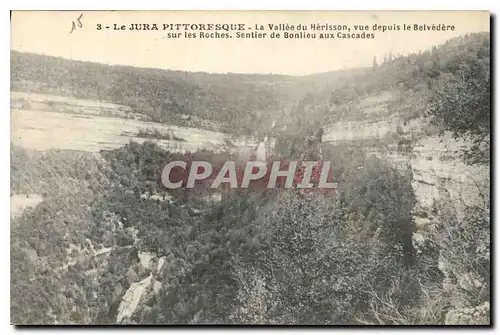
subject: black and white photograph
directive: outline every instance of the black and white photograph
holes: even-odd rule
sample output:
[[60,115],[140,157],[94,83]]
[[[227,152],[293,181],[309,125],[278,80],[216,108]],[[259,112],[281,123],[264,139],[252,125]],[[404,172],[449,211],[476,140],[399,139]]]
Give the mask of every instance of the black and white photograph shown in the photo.
[[491,119],[491,12],[487,11],[18,11],[11,11],[10,80],[10,322],[14,325],[146,325],[437,326],[491,326]]

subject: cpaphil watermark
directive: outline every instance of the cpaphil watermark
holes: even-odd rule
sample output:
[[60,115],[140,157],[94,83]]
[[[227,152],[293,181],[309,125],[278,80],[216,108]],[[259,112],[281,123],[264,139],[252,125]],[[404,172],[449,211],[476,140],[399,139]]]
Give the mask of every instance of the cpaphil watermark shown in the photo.
[[161,183],[166,189],[194,188],[196,184],[208,184],[210,188],[215,189],[223,187],[247,189],[252,185],[257,185],[268,189],[281,188],[289,189],[294,188],[306,190],[320,189],[333,190],[337,189],[338,184],[332,181],[330,167],[332,162],[326,161],[284,161],[280,160],[267,162],[259,161],[248,161],[245,165],[231,161],[227,161],[222,164],[213,164],[207,161],[173,161],[166,164],[161,171]]

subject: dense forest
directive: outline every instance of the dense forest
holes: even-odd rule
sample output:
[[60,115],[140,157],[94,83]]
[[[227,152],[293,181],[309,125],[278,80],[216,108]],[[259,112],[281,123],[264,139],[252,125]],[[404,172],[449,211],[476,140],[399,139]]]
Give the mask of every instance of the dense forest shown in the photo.
[[[264,76],[231,74],[221,75],[129,67],[125,66],[111,66],[97,63],[74,61],[53,57],[12,51],[11,56],[11,90],[24,90],[70,96],[79,98],[99,100],[130,106],[132,110],[146,115],[156,122],[179,123],[187,116],[210,120],[226,128],[255,124],[258,116],[278,110],[280,106],[280,86],[287,85],[288,77],[280,76]],[[250,133],[250,128],[244,130]]]
[[187,118],[191,118],[196,126],[203,126],[203,120],[208,120],[225,131],[238,133],[255,134],[255,128],[271,132],[270,125],[274,120],[279,125],[287,125],[290,132],[307,131],[311,128],[341,120],[365,120],[367,116],[362,100],[366,97],[376,96],[388,91],[393,96],[386,109],[375,116],[380,117],[396,113],[408,120],[423,116],[427,103],[436,91],[462,70],[464,62],[489,62],[489,36],[485,33],[476,33],[454,38],[443,44],[422,52],[403,56],[389,53],[381,60],[375,60],[371,68],[349,69],[297,77],[279,75],[227,74],[212,74],[106,65],[97,63],[67,60],[61,58],[11,51],[11,89],[99,100],[129,106],[134,112],[146,115],[153,121],[182,124]]
[[[467,207],[462,219],[444,199],[425,215],[438,223],[422,245],[416,248],[413,239],[416,228],[413,218],[416,201],[411,168],[396,167],[383,159],[364,154],[367,142],[321,143],[323,160],[332,160],[332,177],[343,187],[336,197],[285,189],[278,193],[237,190],[223,194],[219,201],[204,194],[193,196],[182,191],[167,193],[158,182],[160,168],[165,162],[205,156],[222,161],[231,157],[228,153],[199,152],[174,154],[149,141],[99,153],[74,152],[55,150],[39,152],[11,146],[11,193],[44,193],[43,201],[35,208],[11,220],[11,322],[18,324],[124,324],[346,324],[369,325],[446,324],[490,324],[490,215],[489,190],[485,190],[482,203]],[[393,93],[398,98],[389,101],[386,113],[395,113],[403,119],[424,118],[440,130],[472,143],[462,159],[469,164],[489,164],[490,116],[490,42],[488,34],[471,34],[413,55],[387,55],[386,60],[375,60],[373,67],[299,77],[192,73],[103,65],[11,52],[12,89],[96,99],[127,105],[159,122],[180,122],[176,115],[186,114],[210,119],[237,130],[275,119],[300,138],[315,127],[340,120],[366,120],[361,98]],[[139,282],[149,284],[132,314],[118,320],[124,293]],[[143,262],[143,254],[153,255],[151,262]]]
[[[488,33],[470,34],[452,39],[443,44],[421,52],[405,56],[388,53],[384,59],[379,61],[375,60],[371,69],[366,69],[351,72],[349,76],[342,77],[336,80],[334,74],[319,74],[307,76],[301,79],[323,84],[317,84],[303,96],[299,104],[299,111],[303,112],[304,118],[311,119],[316,122],[327,123],[339,121],[358,120],[362,121],[373,118],[378,118],[395,114],[406,120],[415,119],[424,115],[431,99],[438,99],[442,97],[436,94],[443,91],[450,82],[467,79],[463,76],[464,71],[474,72],[480,68],[481,73],[480,78],[484,78],[484,84],[489,85],[490,42]],[[387,92],[391,93],[395,98],[389,100],[387,108],[380,110],[378,115],[368,114],[366,106],[362,104],[363,99],[380,96]],[[484,103],[481,109],[490,110],[489,101],[481,99]]]
[[[35,192],[43,189],[41,182],[52,176],[53,190],[35,210],[27,212],[12,222],[12,320],[16,323],[115,323],[121,295],[134,283],[149,276],[152,270],[141,266],[137,252],[146,252],[166,258],[164,268],[153,276],[161,285],[159,291],[149,291],[127,323],[167,323],[376,324],[442,324],[447,312],[456,306],[471,308],[481,305],[474,317],[465,322],[488,323],[488,311],[482,304],[489,301],[489,214],[486,205],[470,208],[464,226],[451,214],[440,214],[445,230],[438,233],[416,252],[412,244],[412,210],[415,203],[409,171],[400,171],[378,159],[365,157],[357,147],[329,147],[336,158],[333,173],[346,190],[336,202],[320,194],[303,194],[288,190],[278,198],[271,194],[235,192],[216,202],[174,194],[170,201],[141,197],[141,194],[163,192],[156,181],[158,167],[173,155],[148,142],[141,145],[133,143],[121,149],[106,153],[103,160],[88,155],[53,152],[30,158],[32,174],[20,174],[13,170],[14,191],[29,180]],[[459,281],[462,273],[470,273],[479,284],[471,289],[464,289]],[[12,148],[13,165],[17,168],[26,152],[19,148]],[[90,251],[111,248],[108,258],[100,260]],[[452,265],[452,273],[444,274],[438,269],[443,258]],[[452,287],[445,290],[441,285],[445,277]]]

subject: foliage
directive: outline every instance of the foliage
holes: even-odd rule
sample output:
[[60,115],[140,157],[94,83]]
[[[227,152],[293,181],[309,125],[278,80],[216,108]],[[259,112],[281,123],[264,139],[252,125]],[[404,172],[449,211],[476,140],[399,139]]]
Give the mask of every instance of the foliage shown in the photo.
[[[468,208],[464,220],[451,213],[436,213],[439,228],[429,234],[428,243],[420,256],[413,248],[415,199],[411,172],[362,153],[367,143],[320,144],[323,159],[331,161],[332,179],[340,185],[336,196],[287,190],[279,193],[236,190],[214,200],[205,195],[221,190],[187,192],[180,190],[166,192],[158,181],[164,163],[174,160],[208,160],[216,163],[241,159],[232,154],[207,151],[176,153],[165,151],[152,142],[131,143],[121,148],[94,154],[53,150],[42,153],[11,146],[11,188],[13,193],[43,193],[43,202],[11,221],[11,261],[12,323],[115,323],[119,304],[129,286],[151,275],[157,285],[145,292],[129,323],[355,324],[437,324],[469,310],[483,310],[490,299],[489,206]],[[372,70],[305,76],[292,83],[287,76],[271,76],[190,74],[72,62],[54,58],[12,53],[14,88],[22,89],[30,79],[19,69],[26,66],[39,81],[37,90],[70,94],[76,86],[78,95],[131,105],[160,121],[171,121],[170,116],[186,113],[232,125],[255,124],[258,109],[268,111],[288,100],[268,87],[277,80],[290,92],[300,92],[298,105],[286,104],[290,121],[308,132],[328,117],[358,117],[361,104],[387,90],[399,91],[397,101],[386,102],[388,107],[407,113],[408,119],[420,116],[428,100],[437,124],[459,136],[481,137],[490,131],[486,105],[489,65],[489,41],[481,34],[458,38],[428,52],[389,58]],[[145,252],[165,262],[159,272],[154,265],[143,266],[138,254]],[[461,114],[450,115],[456,106]],[[455,116],[464,114],[465,122]],[[323,80],[325,86],[313,86]]]
[[[321,85],[313,85],[303,93],[298,108],[288,116],[289,124],[300,120],[303,129],[305,125],[311,126],[316,123],[326,123],[344,121],[365,121],[369,119],[380,119],[396,114],[406,120],[410,120],[424,116],[428,104],[441,101],[441,89],[450,80],[464,82],[463,70],[468,69],[469,75],[475,78],[472,82],[468,82],[461,91],[460,99],[466,104],[466,99],[475,99],[480,106],[478,110],[464,111],[468,115],[461,124],[466,125],[473,115],[483,115],[484,121],[489,118],[489,60],[490,56],[489,37],[488,33],[474,33],[451,39],[445,43],[428,50],[403,56],[399,55],[387,59],[376,67],[353,70],[350,76],[344,76]],[[315,79],[324,79],[328,74],[318,74]],[[443,110],[454,111],[449,103]],[[460,88],[456,86],[448,89],[456,92]],[[475,93],[471,91],[477,86],[479,90]],[[289,125],[290,132],[297,131]],[[480,71],[477,75],[474,70]],[[460,116],[454,119],[459,121]],[[333,78],[334,74],[329,74]]]
[[11,51],[11,85],[13,90],[24,91],[29,88],[38,92],[111,102],[131,107],[133,112],[145,114],[157,122],[182,123],[185,117],[198,118],[196,126],[203,126],[203,120],[211,120],[228,129],[236,128],[241,131],[251,132],[247,125],[255,126],[258,111],[278,110],[280,92],[275,92],[273,82],[286,83],[287,77],[271,75],[262,77],[251,75],[222,75],[117,66],[112,66],[96,63],[66,60],[61,58]]
[[[398,170],[375,158],[366,159],[357,149],[340,146],[325,146],[325,159],[336,157],[331,172],[343,186],[337,199],[319,194],[302,194],[293,190],[274,195],[235,190],[217,202],[173,193],[170,201],[162,201],[140,196],[146,191],[155,194],[163,191],[157,182],[159,165],[176,157],[201,157],[209,152],[177,154],[166,152],[149,141],[142,144],[132,143],[120,149],[103,152],[107,167],[99,170],[108,185],[90,194],[78,190],[64,201],[61,197],[47,197],[34,211],[26,212],[14,223],[12,235],[12,292],[13,296],[12,317],[16,323],[114,323],[121,298],[130,285],[146,277],[151,270],[140,266],[138,251],[165,257],[165,266],[154,278],[162,285],[158,292],[146,292],[129,323],[169,323],[350,324],[356,323],[383,324],[431,323],[437,319],[437,311],[430,316],[422,312],[427,302],[442,300],[426,298],[438,283],[414,253],[411,245],[412,227],[411,213],[415,202],[408,174]],[[465,257],[463,253],[478,250],[475,242],[458,253],[469,242],[439,238],[451,261],[470,260],[465,271],[479,271],[483,277],[489,274],[483,271],[486,263],[476,264],[477,257]],[[112,251],[103,258],[96,258],[93,251],[109,247]],[[66,165],[51,168],[65,172],[71,165],[68,160],[61,160]],[[471,217],[470,221],[478,222],[476,237],[487,228]],[[20,155],[13,162],[23,163]],[[443,308],[449,308],[449,303],[443,301]]]
[[458,63],[452,77],[440,86],[428,105],[427,115],[432,118],[433,123],[439,126],[442,132],[449,130],[456,139],[471,138],[472,146],[465,153],[465,158],[472,163],[489,163],[491,127],[490,82],[490,45],[489,40],[485,40],[475,55],[469,55]]

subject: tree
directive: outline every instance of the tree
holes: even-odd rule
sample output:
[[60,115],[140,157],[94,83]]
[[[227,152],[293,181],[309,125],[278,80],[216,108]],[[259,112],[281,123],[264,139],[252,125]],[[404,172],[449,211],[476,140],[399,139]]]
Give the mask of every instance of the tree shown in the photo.
[[[490,139],[490,70],[489,47],[488,43],[486,52],[478,51],[477,56],[468,56],[465,60],[461,60],[452,78],[439,88],[437,92],[428,105],[426,115],[431,118],[431,123],[438,126],[442,133],[449,130],[455,139],[464,139],[471,142],[471,147],[465,150],[465,160],[472,164],[479,163],[487,164],[489,161]],[[479,58],[480,53],[488,57]]]
[[374,72],[378,67],[376,56],[374,56],[373,60],[373,64],[372,69]]

